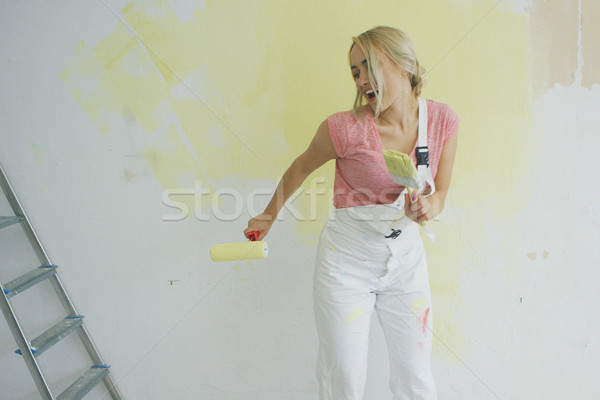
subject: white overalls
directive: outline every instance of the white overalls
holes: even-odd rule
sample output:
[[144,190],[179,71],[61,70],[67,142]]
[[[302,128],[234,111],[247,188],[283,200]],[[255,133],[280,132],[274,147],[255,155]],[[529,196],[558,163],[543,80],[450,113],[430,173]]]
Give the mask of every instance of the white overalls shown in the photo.
[[[314,300],[316,323],[320,341],[317,368],[317,377],[319,382],[320,400],[362,400],[367,374],[368,344],[372,313],[376,311],[386,339],[389,352],[391,373],[390,386],[394,400],[433,400],[437,398],[430,366],[432,335],[432,322],[431,297],[425,253],[417,224],[404,215],[404,192],[394,203],[335,209],[322,231],[318,248],[314,281]],[[426,102],[419,99],[419,146],[427,146]],[[433,180],[426,179],[433,188]]]

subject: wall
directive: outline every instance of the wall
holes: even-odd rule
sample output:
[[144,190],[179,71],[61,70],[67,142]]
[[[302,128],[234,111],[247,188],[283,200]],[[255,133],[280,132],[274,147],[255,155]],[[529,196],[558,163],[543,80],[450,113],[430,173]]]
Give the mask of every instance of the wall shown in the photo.
[[[328,214],[333,176],[333,162],[313,174],[267,238],[272,252],[266,260],[213,264],[208,255],[212,243],[241,240],[247,219],[262,207],[286,167],[306,147],[319,123],[331,113],[352,107],[353,87],[345,58],[351,37],[375,25],[393,25],[408,32],[428,72],[423,96],[450,104],[461,117],[460,140],[451,192],[441,221],[430,224],[437,241],[426,240],[434,302],[434,372],[441,399],[591,399],[599,393],[600,356],[597,290],[600,278],[599,190],[592,184],[598,169],[600,74],[598,55],[599,4],[594,0],[546,1],[439,0],[427,2],[338,0],[326,2],[286,1],[102,1],[53,4],[36,1],[0,5],[1,160],[80,313],[127,399],[315,399],[314,367],[317,342],[311,306],[312,266],[318,234]],[[11,352],[15,346],[6,324],[0,323],[0,378],[3,399],[35,399],[37,394],[23,362]],[[49,286],[41,285],[15,298],[15,306],[32,338],[62,315]],[[70,337],[40,358],[55,391],[67,386],[88,363],[75,338]],[[15,278],[36,264],[15,228],[0,231],[1,282]],[[382,332],[374,323],[366,400],[391,399],[387,387],[388,362]],[[108,398],[100,387],[89,398]]]

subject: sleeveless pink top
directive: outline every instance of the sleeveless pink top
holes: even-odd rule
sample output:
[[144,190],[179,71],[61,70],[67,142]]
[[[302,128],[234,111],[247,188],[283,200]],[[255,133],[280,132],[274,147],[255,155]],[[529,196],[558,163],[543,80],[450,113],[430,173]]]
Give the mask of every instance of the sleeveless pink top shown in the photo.
[[[355,119],[352,111],[341,112],[328,116],[328,125],[331,139],[337,154],[334,187],[334,196],[333,200],[335,208],[343,208],[376,204],[388,204],[395,201],[404,188],[393,181],[385,163],[382,152],[384,150],[375,123],[371,109],[365,105],[365,119],[360,122]],[[459,124],[459,117],[448,105],[431,100],[427,100],[429,165],[433,176],[435,178],[443,146],[448,139],[456,132]],[[416,143],[410,155],[416,165],[415,151]]]

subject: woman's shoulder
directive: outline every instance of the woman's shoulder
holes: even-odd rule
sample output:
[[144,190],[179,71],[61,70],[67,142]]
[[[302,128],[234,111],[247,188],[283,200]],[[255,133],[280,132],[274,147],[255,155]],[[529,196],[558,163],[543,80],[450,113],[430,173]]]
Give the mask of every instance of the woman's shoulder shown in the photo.
[[446,140],[455,133],[460,122],[460,119],[456,112],[452,109],[450,105],[433,100],[427,99],[428,121],[434,132],[438,132],[438,134]]
[[446,119],[458,120],[458,116],[451,106],[445,103],[440,102],[431,99],[427,99],[427,104],[428,114],[430,117]]
[[347,135],[351,132],[355,131],[365,124],[360,123],[361,116],[356,116],[352,110],[346,111],[341,111],[330,115],[327,119],[330,131],[334,131],[338,133],[343,133]]
[[368,120],[369,116],[369,111],[363,106],[362,112],[356,113],[352,110],[342,111],[336,112],[330,115],[327,119],[331,121],[332,120],[339,124],[343,127],[349,128],[355,126],[359,126],[363,125]]
[[332,114],[328,116],[328,119],[333,119],[335,120],[349,122],[356,121],[354,114],[352,110],[348,110],[346,111],[339,111]]

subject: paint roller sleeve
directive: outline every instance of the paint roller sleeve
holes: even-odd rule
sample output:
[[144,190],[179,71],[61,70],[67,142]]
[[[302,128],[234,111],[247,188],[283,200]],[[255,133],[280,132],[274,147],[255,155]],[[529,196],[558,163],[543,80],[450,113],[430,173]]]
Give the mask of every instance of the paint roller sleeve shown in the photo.
[[210,251],[211,259],[214,261],[234,261],[265,258],[268,256],[268,246],[266,242],[262,241],[249,241],[247,242],[239,242],[215,244],[211,247]]

